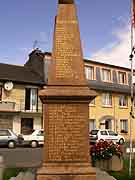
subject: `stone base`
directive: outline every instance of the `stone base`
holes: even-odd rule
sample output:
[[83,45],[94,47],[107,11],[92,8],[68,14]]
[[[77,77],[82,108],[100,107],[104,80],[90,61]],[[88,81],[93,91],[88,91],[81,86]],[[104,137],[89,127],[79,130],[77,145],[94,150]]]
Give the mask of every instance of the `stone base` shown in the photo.
[[74,164],[75,163],[68,165],[70,164],[62,164],[64,163],[57,165],[59,164],[55,164],[51,163],[50,165],[48,164],[44,164],[42,168],[38,169],[37,173],[36,180],[96,180],[96,174],[95,169],[88,164],[84,164],[81,166],[82,165],[78,163]]
[[37,180],[96,180],[96,176],[92,175],[38,175],[37,178]]

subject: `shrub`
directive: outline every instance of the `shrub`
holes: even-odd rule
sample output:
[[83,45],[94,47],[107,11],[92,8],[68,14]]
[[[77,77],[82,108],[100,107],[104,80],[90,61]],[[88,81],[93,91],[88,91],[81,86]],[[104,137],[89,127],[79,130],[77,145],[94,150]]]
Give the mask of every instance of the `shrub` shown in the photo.
[[121,157],[123,153],[122,152],[121,146],[112,142],[113,141],[102,141],[104,140],[97,142],[95,145],[91,146],[90,150],[90,154],[92,158],[92,162],[93,161],[104,159],[109,159],[114,155],[118,156],[119,158]]

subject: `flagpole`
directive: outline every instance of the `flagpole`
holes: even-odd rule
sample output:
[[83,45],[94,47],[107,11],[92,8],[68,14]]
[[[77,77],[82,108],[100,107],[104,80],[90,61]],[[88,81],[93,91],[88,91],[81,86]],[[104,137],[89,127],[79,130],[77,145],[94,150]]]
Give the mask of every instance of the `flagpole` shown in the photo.
[[129,164],[129,176],[133,175],[132,174],[132,155],[133,151],[132,148],[133,150],[132,146],[133,146],[132,142],[133,144],[132,139],[132,133],[133,117],[134,117],[133,114],[133,57],[134,57],[133,55],[134,51],[133,42],[133,19],[134,21],[133,16],[133,0],[131,0],[131,53],[130,57],[131,65],[131,86],[130,84],[131,90],[130,88],[131,92],[130,91],[131,95],[131,104],[130,119],[130,149]]

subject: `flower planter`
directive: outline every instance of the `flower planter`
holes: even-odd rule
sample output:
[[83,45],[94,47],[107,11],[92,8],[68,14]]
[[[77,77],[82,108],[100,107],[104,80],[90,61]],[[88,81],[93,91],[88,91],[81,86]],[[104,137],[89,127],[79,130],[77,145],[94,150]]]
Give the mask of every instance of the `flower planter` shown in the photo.
[[111,169],[111,161],[109,160],[96,160],[95,166],[101,169],[106,171],[110,171]]
[[118,156],[114,155],[113,154],[112,158],[111,158],[107,160],[101,159],[103,160],[96,160],[95,165],[97,167],[103,170],[108,171],[121,171],[123,168],[123,160],[120,156],[120,159]]

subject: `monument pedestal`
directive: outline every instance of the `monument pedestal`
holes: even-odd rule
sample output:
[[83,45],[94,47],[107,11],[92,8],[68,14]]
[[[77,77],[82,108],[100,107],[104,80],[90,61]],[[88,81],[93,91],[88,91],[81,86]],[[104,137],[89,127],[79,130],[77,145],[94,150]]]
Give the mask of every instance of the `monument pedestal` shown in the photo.
[[40,98],[44,104],[45,124],[44,128],[46,133],[45,139],[44,154],[44,162],[41,168],[37,172],[37,180],[96,180],[96,176],[95,169],[91,167],[89,161],[90,157],[89,152],[88,124],[88,107],[89,101],[95,96],[95,92],[91,90],[87,87],[83,86],[77,87],[79,86],[63,86],[62,88],[58,86],[49,86],[44,89],[40,91]]
[[84,163],[60,163],[50,163],[46,164],[43,164],[43,166],[42,168],[38,170],[37,175],[37,180],[96,180],[95,173],[95,169],[94,169],[88,165],[90,164]]

